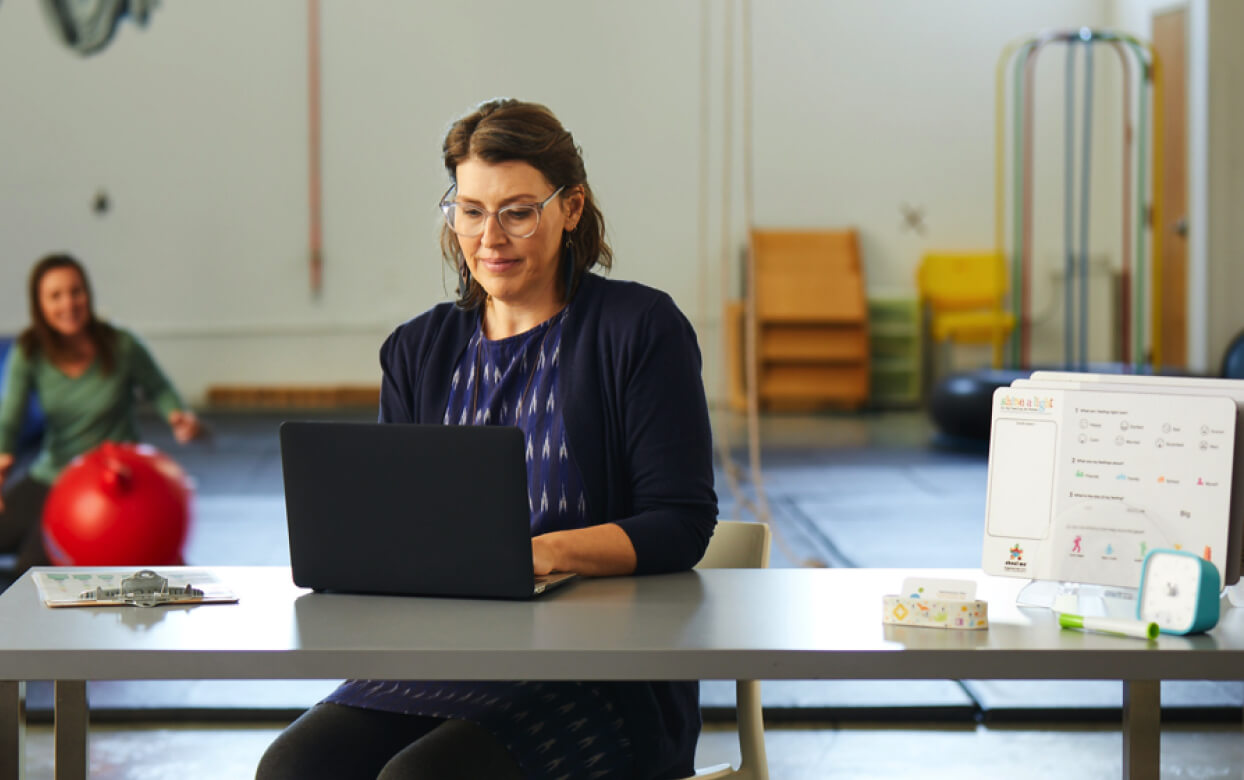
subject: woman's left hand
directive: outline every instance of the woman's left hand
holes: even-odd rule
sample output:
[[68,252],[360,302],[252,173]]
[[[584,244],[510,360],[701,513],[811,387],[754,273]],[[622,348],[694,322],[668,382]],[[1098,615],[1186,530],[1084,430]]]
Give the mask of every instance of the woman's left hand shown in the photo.
[[168,416],[168,421],[175,439],[180,443],[185,443],[199,437],[203,433],[203,429],[196,415],[190,411],[177,410],[172,412]]

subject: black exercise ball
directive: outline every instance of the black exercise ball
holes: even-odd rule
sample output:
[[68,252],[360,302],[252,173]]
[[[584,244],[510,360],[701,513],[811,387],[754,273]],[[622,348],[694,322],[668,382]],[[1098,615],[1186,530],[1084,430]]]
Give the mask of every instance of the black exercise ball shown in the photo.
[[1244,330],[1232,340],[1224,354],[1221,371],[1221,377],[1232,379],[1244,379]]
[[948,375],[932,388],[929,399],[929,411],[932,420],[942,433],[953,437],[988,441],[991,427],[993,394],[997,388],[1009,386],[1016,379],[1029,377],[1031,370],[986,370]]

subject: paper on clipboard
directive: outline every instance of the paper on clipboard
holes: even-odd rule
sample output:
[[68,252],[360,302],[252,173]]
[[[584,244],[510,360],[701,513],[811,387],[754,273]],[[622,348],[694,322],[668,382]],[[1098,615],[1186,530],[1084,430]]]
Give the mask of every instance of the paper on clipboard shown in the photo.
[[[121,598],[101,599],[84,596],[97,588],[114,589],[121,585],[121,581],[133,573],[122,570],[94,571],[73,569],[62,571],[39,571],[32,574],[40,598],[46,606],[54,608],[90,606],[133,606],[132,602]],[[162,603],[170,605],[221,603],[232,603],[238,600],[237,595],[208,569],[189,569],[166,575],[169,585],[181,588],[189,586],[202,591],[202,596],[174,597]]]
[[1135,588],[1147,550],[1158,548],[1188,549],[1221,567],[1231,551],[1231,499],[1237,404],[1225,395],[1183,395],[1061,386],[1046,386],[1022,380],[994,392],[981,568],[988,574]]

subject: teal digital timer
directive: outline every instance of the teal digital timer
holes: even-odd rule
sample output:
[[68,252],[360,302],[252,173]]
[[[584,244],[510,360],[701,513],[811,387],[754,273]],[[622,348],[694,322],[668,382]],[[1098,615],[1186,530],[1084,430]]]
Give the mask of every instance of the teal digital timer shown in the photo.
[[1143,559],[1137,606],[1137,618],[1156,623],[1162,633],[1182,635],[1206,631],[1213,628],[1219,620],[1221,580],[1216,566],[1209,561],[1185,551],[1168,549],[1153,549]]

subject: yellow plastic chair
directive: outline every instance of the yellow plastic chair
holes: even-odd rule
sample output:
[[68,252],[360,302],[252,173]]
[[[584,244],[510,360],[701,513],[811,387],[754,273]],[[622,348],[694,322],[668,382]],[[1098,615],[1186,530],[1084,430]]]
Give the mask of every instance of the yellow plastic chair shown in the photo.
[[1002,308],[1008,285],[1006,268],[1002,255],[996,252],[933,253],[924,255],[917,272],[917,286],[922,304],[927,312],[928,334],[932,343],[937,346],[947,343],[974,344],[991,344],[993,348],[993,368],[1002,368],[1004,346],[1016,324],[1014,316]]
[[[740,765],[736,770],[727,763],[697,770],[693,780],[768,780],[769,776],[766,756],[760,682],[756,680],[737,680],[736,685],[736,704],[740,753]],[[771,529],[763,523],[735,521],[719,521],[704,556],[696,568],[768,568]]]

